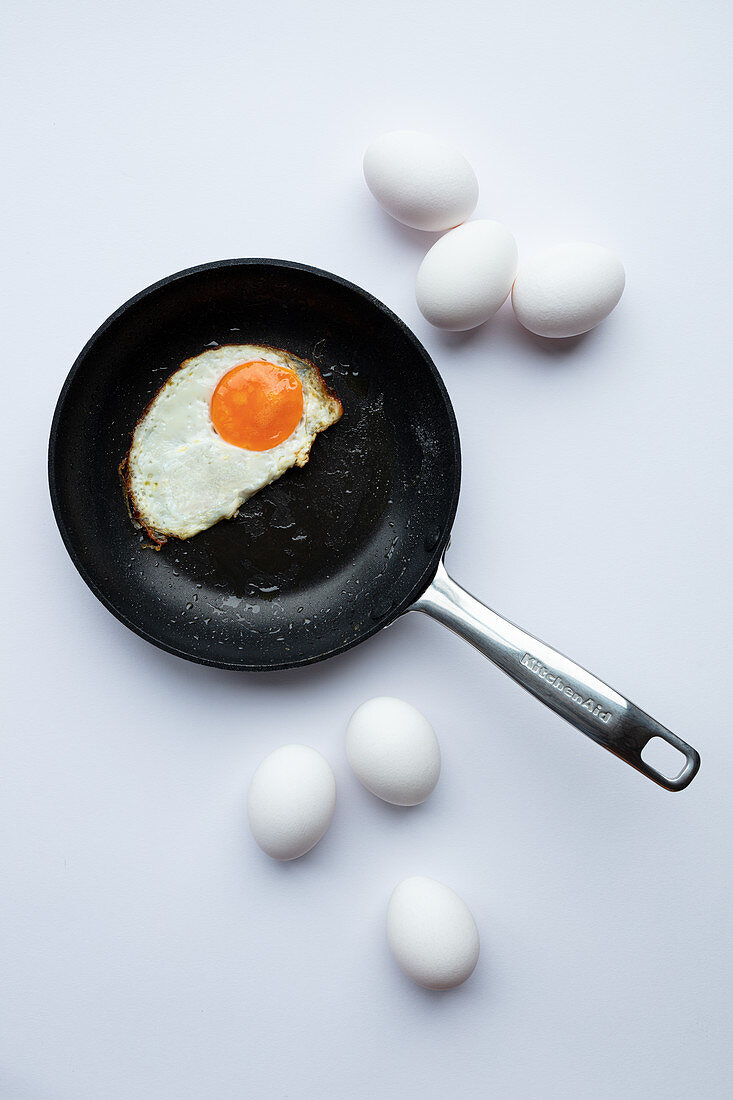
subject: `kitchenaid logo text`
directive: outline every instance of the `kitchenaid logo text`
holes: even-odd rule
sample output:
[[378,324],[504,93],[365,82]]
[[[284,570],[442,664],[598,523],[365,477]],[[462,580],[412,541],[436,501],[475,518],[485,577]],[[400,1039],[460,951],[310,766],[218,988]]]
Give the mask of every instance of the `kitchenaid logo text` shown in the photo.
[[525,653],[520,663],[576,704],[590,713],[604,723],[609,723],[611,716],[611,711],[605,711],[590,697],[586,698],[577,692],[563,681],[559,675],[553,673],[536,658],[532,657],[529,653]]

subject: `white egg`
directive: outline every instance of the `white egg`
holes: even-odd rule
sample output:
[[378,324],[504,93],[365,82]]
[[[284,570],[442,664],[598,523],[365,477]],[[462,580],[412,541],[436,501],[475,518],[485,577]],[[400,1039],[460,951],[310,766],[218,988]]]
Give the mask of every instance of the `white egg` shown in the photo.
[[606,248],[591,243],[565,243],[545,250],[523,265],[518,274],[512,292],[512,304],[518,320],[529,331],[544,337],[565,338],[579,335],[595,327],[611,313],[621,298],[625,283],[625,272],[620,260]]
[[[295,465],[306,465],[315,436],[339,419],[343,408],[326,386],[315,366],[282,350],[258,345],[230,345],[212,349],[184,362],[167,380],[138,421],[123,471],[132,512],[154,541],[162,543],[171,535],[185,540],[225,518],[232,518],[246,500]],[[290,420],[285,419],[285,437],[272,446],[245,446],[225,440],[214,425],[211,402],[219,384],[233,369],[257,367],[274,368],[279,383],[284,379],[303,400],[289,409]],[[279,405],[265,389],[261,394],[264,403],[276,419]],[[243,402],[238,407],[238,415],[243,418],[263,412]],[[286,392],[284,410],[288,412]]]
[[441,766],[440,748],[433,728],[421,712],[407,702],[391,697],[375,697],[359,706],[347,724],[346,747],[349,763],[363,785],[380,798],[395,805],[412,806],[424,801],[437,785]]
[[393,892],[387,909],[387,934],[389,945],[399,966],[414,982],[431,989],[447,989],[462,984],[474,971],[480,952],[479,934],[474,918],[465,903],[452,889],[433,879],[421,876],[404,879]]
[[290,860],[300,857],[314,847],[327,831],[334,813],[336,797],[336,785],[333,773],[325,758],[314,749],[303,745],[285,745],[270,754],[260,763],[251,781],[247,805],[250,828],[255,839],[265,853],[277,860]]
[[496,221],[476,220],[457,227],[439,239],[426,254],[418,271],[416,286],[417,304],[427,320],[437,327],[457,331],[471,329],[485,322],[498,310],[509,294],[516,272],[518,255],[515,239],[506,227]]
[[417,131],[401,130],[385,133],[370,144],[364,156],[363,167],[366,182],[374,197],[392,217],[410,227],[430,231],[443,231],[461,223],[474,211],[478,197],[478,183],[474,172],[465,157],[448,144],[432,136]]

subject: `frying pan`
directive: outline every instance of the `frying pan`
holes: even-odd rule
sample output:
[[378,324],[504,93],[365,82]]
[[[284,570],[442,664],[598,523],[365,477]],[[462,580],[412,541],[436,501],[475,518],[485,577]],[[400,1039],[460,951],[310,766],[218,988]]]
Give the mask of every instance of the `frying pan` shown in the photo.
[[[597,678],[487,608],[450,579],[442,562],[459,498],[460,443],[454,414],[444,385],[426,350],[395,315],[365,291],[328,272],[282,260],[236,259],[206,264],[172,275],[134,296],[103,324],[80,353],[59,396],[50,436],[49,477],[53,508],[64,543],[81,576],[106,607],[130,629],[162,649],[195,662],[236,670],[274,670],[309,664],[341,652],[371,636],[408,610],[423,612],[451,628],[572,725],[665,788],[678,791],[688,785],[699,768],[699,753]],[[248,501],[235,520],[221,523],[187,541],[169,540],[159,552],[149,549],[129,518],[118,471],[136,422],[155,392],[182,361],[216,344],[257,343],[282,347],[315,362],[345,407],[341,421],[317,438],[306,467],[292,470]],[[667,777],[641,758],[650,738],[658,736],[684,755],[684,768],[675,778]]]

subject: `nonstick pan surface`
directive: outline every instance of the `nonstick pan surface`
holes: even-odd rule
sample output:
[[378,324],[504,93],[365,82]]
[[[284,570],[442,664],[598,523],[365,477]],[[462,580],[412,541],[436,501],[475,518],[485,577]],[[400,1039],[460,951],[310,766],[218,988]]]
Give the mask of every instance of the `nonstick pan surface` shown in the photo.
[[[206,264],[166,278],[133,297],[103,324],[79,355],[65,383],[54,416],[49,449],[49,479],[54,512],[68,552],[90,589],[125,625],[159,647],[189,660],[230,669],[267,670],[307,664],[348,649],[389,623],[416,600],[435,576],[456,510],[460,478],[460,447],[455,419],[444,385],[427,352],[399,319],[371,295],[335,275],[299,264],[278,260],[240,259]],[[315,362],[344,405],[343,419],[316,439],[307,466],[291,470],[244,505],[235,521],[224,521],[184,542],[172,538],[156,553],[130,521],[118,470],[137,420],[156,391],[183,360],[215,344],[260,343],[278,346]]]

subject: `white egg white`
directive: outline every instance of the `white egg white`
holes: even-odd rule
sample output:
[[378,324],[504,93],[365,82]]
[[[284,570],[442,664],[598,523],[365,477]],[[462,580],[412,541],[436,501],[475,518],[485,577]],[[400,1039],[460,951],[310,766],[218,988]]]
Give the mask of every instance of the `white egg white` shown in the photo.
[[[214,348],[184,362],[156,394],[135,428],[123,472],[132,514],[155,542],[162,545],[168,535],[186,540],[223,519],[234,517],[243,503],[294,465],[306,465],[315,436],[339,420],[343,406],[328,389],[316,367],[280,349],[255,345],[231,345]],[[290,437],[268,451],[251,451],[226,442],[215,432],[210,413],[211,398],[220,379],[233,367],[250,360],[265,360],[297,372],[303,389],[303,415]]]

